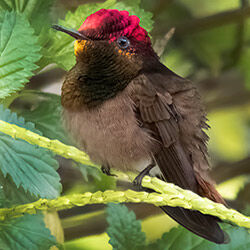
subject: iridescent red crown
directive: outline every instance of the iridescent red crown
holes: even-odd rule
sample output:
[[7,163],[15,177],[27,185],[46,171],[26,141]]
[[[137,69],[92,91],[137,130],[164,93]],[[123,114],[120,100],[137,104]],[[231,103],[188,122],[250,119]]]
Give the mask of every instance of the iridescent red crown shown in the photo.
[[92,39],[101,40],[108,40],[112,41],[116,40],[119,36],[125,36],[129,38],[133,38],[141,42],[145,42],[146,44],[150,43],[150,39],[146,30],[139,25],[140,20],[137,16],[133,15],[130,16],[128,11],[119,11],[115,9],[102,9],[87,17],[86,19],[79,29],[79,32],[83,33],[87,36]]

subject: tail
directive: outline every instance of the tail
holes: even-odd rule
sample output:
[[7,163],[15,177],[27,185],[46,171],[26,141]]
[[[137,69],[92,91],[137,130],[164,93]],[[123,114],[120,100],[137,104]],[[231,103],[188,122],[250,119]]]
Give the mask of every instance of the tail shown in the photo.
[[[198,191],[202,190],[201,194],[217,202],[223,202],[223,200],[217,192],[212,184],[210,185],[200,176],[196,175],[190,162],[187,158],[185,153],[180,145],[175,144],[163,149],[161,152],[156,155],[155,159],[161,171],[163,179],[164,180],[174,183],[183,188],[191,190],[196,193],[201,193]],[[229,243],[229,237],[223,231],[218,224],[219,219],[213,216],[203,214],[198,211],[190,210],[179,207],[162,206],[161,209],[181,225],[197,235],[218,244]]]
[[220,227],[217,222],[218,220],[217,218],[209,215],[205,215],[201,213],[198,211],[189,210],[184,208],[178,207],[163,206],[161,209],[172,218],[181,225],[193,233],[210,241],[219,244],[225,244],[229,242],[230,241],[228,236]]

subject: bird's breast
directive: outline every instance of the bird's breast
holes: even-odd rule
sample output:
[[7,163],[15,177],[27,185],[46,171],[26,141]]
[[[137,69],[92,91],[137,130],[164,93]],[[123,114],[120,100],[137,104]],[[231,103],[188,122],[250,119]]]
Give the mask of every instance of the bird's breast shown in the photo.
[[66,127],[79,144],[80,147],[90,156],[91,160],[98,164],[124,170],[132,170],[138,163],[146,160],[150,160],[153,147],[153,141],[148,132],[148,131],[140,126],[136,118],[134,110],[134,104],[129,94],[129,87],[115,97],[106,101],[94,108],[89,109],[84,107],[76,111],[71,111],[65,108],[63,114]]

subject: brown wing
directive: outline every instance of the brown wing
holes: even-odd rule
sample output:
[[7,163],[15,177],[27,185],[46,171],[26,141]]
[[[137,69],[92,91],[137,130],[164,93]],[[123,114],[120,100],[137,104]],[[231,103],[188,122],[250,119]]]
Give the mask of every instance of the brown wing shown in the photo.
[[[165,180],[176,184],[184,189],[188,189],[207,197],[218,202],[224,201],[217,192],[208,178],[203,179],[204,172],[206,174],[208,166],[206,158],[206,141],[207,137],[203,135],[202,129],[204,121],[204,116],[203,111],[200,106],[191,107],[196,102],[189,99],[198,98],[197,93],[191,83],[180,78],[174,75],[163,75],[157,74],[148,76],[145,74],[138,77],[135,83],[135,89],[136,103],[138,115],[144,127],[148,129],[152,132],[152,136],[159,142],[159,146],[154,153],[155,160]],[[196,234],[217,243],[224,243],[226,238],[216,221],[219,221],[215,217],[204,215],[197,211],[193,211],[177,207],[171,207],[165,206],[161,208],[179,223]],[[201,162],[195,162],[196,159]],[[196,105],[199,101],[198,99]]]
[[[208,137],[202,129],[207,128],[205,113],[203,108],[200,102],[200,98],[196,89],[191,82],[172,74],[159,74],[154,74],[146,75],[146,74],[139,76],[135,82],[135,89],[136,103],[139,115],[139,118],[144,126],[153,132],[153,137],[160,142],[160,149],[155,153],[155,157],[159,163],[162,162],[159,167],[166,180],[174,183],[186,189],[189,189],[216,202],[223,203],[225,202],[214,187],[212,180],[208,176],[209,165],[207,159],[207,144]],[[175,166],[173,170],[171,166]]]

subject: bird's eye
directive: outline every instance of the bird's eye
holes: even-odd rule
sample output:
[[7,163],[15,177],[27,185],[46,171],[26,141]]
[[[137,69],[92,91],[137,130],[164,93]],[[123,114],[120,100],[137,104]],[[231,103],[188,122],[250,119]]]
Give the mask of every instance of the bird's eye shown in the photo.
[[117,41],[119,47],[123,49],[125,49],[129,47],[130,43],[129,39],[127,37],[123,36],[122,36],[118,38]]

